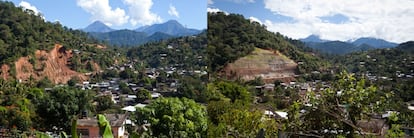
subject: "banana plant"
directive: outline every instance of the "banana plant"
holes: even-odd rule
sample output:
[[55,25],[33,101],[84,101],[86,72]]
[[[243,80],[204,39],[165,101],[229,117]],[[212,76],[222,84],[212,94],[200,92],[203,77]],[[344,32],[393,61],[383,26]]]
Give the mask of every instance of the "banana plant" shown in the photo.
[[111,129],[110,123],[106,120],[105,116],[101,114],[99,114],[97,115],[98,119],[98,124],[100,131],[100,135],[104,138],[113,138],[113,135]]

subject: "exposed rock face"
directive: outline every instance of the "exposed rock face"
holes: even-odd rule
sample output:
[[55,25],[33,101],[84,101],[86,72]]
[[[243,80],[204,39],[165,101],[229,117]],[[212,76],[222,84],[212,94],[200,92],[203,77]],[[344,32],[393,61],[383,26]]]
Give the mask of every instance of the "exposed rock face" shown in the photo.
[[232,79],[240,78],[247,81],[255,79],[256,77],[260,77],[267,83],[272,83],[276,80],[281,80],[287,82],[294,80],[295,72],[297,68],[297,64],[292,60],[281,54],[277,51],[266,50],[257,48],[249,55],[241,58],[237,60],[233,63],[227,65],[222,71],[227,78]]
[[44,77],[48,77],[53,83],[57,84],[61,83],[65,83],[73,77],[76,76],[81,80],[85,80],[89,79],[82,73],[77,72],[73,70],[68,66],[70,59],[72,56],[72,51],[67,49],[61,45],[56,44],[54,48],[49,52],[42,50],[37,50],[35,53],[35,57],[22,57],[18,59],[15,63],[16,71],[16,79],[24,81],[29,80],[31,76],[34,80],[40,80],[44,78]]
[[7,79],[9,77],[9,73],[7,72],[11,69],[10,68],[8,65],[4,64],[1,66],[0,78],[1,77],[3,79]]

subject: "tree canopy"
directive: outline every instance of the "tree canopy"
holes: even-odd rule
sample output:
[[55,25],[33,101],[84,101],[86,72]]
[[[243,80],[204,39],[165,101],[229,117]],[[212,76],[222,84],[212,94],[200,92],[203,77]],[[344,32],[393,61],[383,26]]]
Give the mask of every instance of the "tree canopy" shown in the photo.
[[196,138],[205,137],[207,134],[207,114],[206,110],[204,106],[197,103],[190,99],[184,98],[159,98],[151,102],[147,107],[137,109],[135,119],[136,125],[143,125],[147,123],[151,124],[150,127],[151,136],[160,137],[192,137]]

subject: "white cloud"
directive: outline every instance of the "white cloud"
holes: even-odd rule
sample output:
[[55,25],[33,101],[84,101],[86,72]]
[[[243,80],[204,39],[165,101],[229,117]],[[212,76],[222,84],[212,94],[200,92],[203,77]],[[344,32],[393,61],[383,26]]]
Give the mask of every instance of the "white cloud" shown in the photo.
[[220,12],[221,10],[217,8],[213,8],[207,7],[207,12],[214,13]]
[[258,22],[259,24],[263,24],[258,18],[254,17],[250,16],[252,17],[249,17],[250,22],[251,21]]
[[207,4],[210,5],[214,4],[214,1],[212,0],[207,0]]
[[[399,42],[414,40],[414,24],[412,23],[414,20],[414,8],[414,1],[406,0],[376,0],[372,1],[350,0],[314,0],[305,1],[301,0],[264,0],[265,8],[275,13],[293,18],[294,22],[287,23],[279,22],[265,21],[265,25],[268,26],[268,30],[277,32],[276,31],[294,38],[302,38],[312,34],[320,35],[323,39],[336,40],[344,40],[353,39],[357,37],[375,37],[385,39],[390,41]],[[336,15],[334,14],[340,14],[348,18],[349,21],[337,24],[323,21],[320,17]]]
[[213,8],[207,7],[207,12],[209,13],[213,13],[222,12],[227,15],[230,13],[227,12],[217,8]]
[[179,18],[179,14],[175,7],[174,6],[170,4],[168,12],[169,15],[174,16]]
[[150,10],[153,4],[152,0],[124,0],[124,3],[129,7],[130,23],[134,26],[138,24],[145,25],[150,25],[156,23],[163,21],[162,20],[160,16],[156,14],[151,12],[151,10]]
[[36,14],[34,15],[39,15],[40,13],[40,12],[36,7],[25,1],[21,1],[19,4],[19,6],[23,8],[23,9],[27,9],[31,10]]
[[128,22],[129,17],[126,15],[124,10],[119,8],[112,9],[112,8],[109,4],[109,0],[77,0],[77,5],[84,9],[84,10],[92,15],[91,20],[95,21],[96,20],[102,21],[104,23],[109,26],[116,25],[122,25]]

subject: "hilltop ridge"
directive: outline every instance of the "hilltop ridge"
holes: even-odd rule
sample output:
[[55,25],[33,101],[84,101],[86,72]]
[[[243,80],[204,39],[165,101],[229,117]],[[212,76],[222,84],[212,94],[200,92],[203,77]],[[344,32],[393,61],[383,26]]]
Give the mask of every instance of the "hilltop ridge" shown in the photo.
[[88,79],[83,73],[90,73],[112,65],[119,56],[114,56],[116,52],[110,47],[100,45],[97,40],[88,37],[87,33],[62,26],[59,22],[48,22],[38,15],[32,14],[32,11],[15,6],[12,2],[6,2],[0,1],[0,35],[0,61],[1,69],[0,76],[4,79],[15,79],[23,81],[33,80],[35,81],[47,78],[54,83],[65,83],[74,76],[82,80]]
[[210,68],[211,72],[220,72],[221,70],[226,68],[226,66],[235,62],[241,58],[248,56],[254,52],[256,48],[267,49],[273,51],[277,51],[298,64],[296,67],[294,72],[299,73],[299,74],[313,71],[322,70],[327,67],[327,63],[320,58],[307,52],[299,46],[302,42],[292,40],[278,33],[269,32],[265,27],[258,23],[245,19],[242,15],[232,14],[227,14],[220,12],[216,13],[208,13],[208,36],[209,40],[208,49]]

